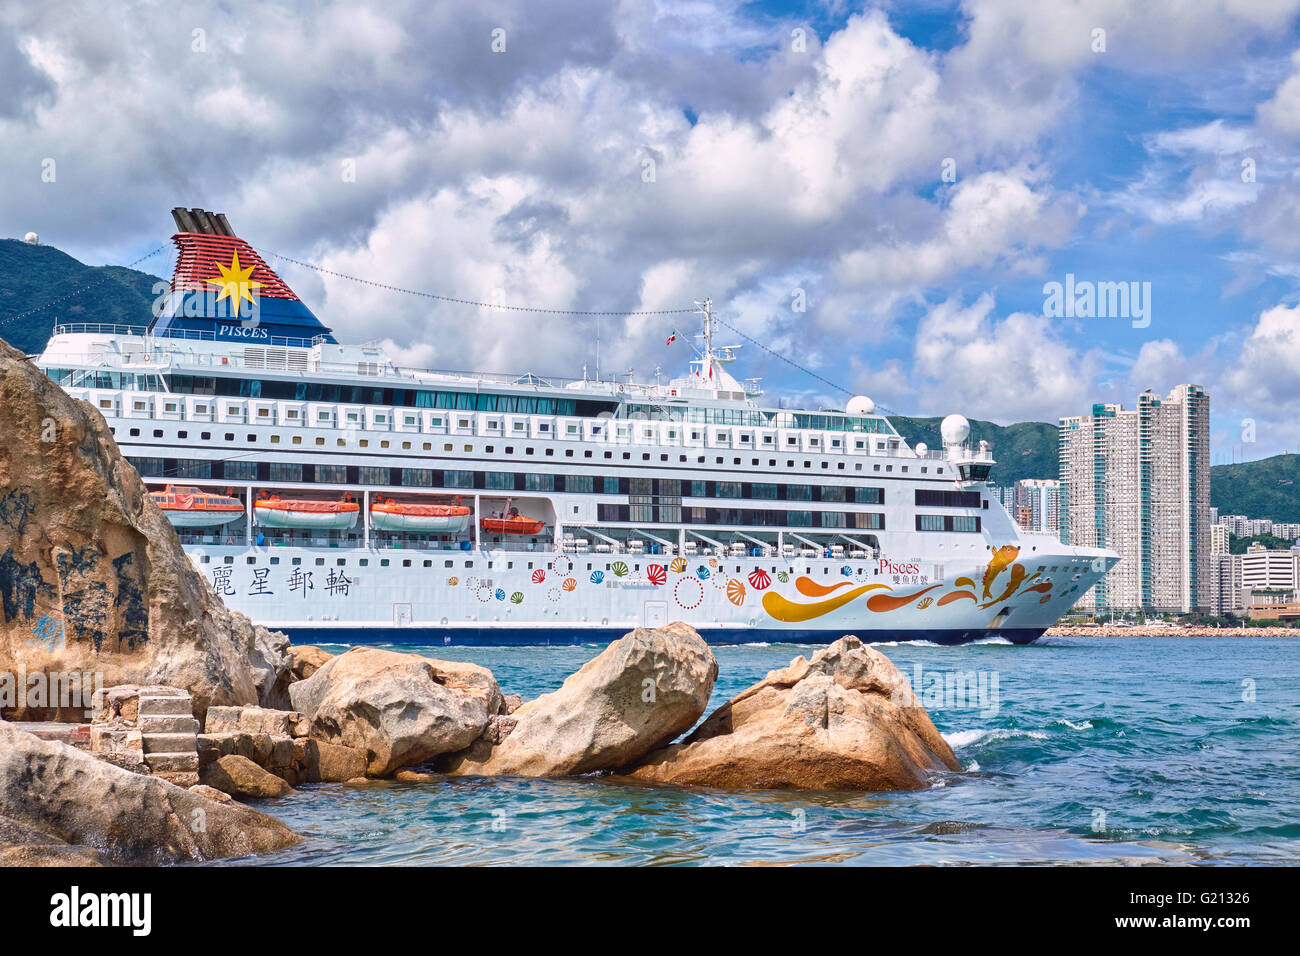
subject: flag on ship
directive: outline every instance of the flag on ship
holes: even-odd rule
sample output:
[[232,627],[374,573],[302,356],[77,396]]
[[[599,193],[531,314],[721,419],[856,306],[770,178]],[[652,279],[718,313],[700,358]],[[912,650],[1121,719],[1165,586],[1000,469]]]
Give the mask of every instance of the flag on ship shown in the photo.
[[667,340],[666,345],[670,345],[676,340],[677,336],[676,329],[670,335]]

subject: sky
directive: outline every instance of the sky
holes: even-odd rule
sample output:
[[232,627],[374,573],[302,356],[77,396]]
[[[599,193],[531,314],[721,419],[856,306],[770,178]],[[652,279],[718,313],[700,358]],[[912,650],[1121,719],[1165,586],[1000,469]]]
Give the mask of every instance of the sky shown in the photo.
[[[569,310],[673,310],[710,296],[721,320],[819,378],[746,343],[732,372],[761,379],[768,402],[840,408],[852,392],[902,414],[1045,422],[1192,381],[1211,393],[1213,463],[1300,450],[1300,0],[985,0],[860,3],[620,0],[113,4],[0,2],[0,236],[29,232],[90,264],[126,264],[167,242],[176,204],[223,212],[253,246],[389,285],[475,300]],[[280,273],[342,341],[382,341],[404,365],[568,375],[601,374],[675,375],[688,362],[693,316],[547,316],[441,303],[289,266]],[[139,266],[169,276],[170,249]],[[1078,298],[1100,288],[1099,309]]]

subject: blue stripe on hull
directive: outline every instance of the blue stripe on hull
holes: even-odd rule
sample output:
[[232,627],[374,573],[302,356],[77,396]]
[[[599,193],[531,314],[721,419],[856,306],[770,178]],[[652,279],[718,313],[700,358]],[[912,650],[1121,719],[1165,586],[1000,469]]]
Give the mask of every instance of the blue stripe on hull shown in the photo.
[[[278,628],[268,625],[286,633],[294,644],[394,644],[460,646],[565,646],[608,643],[625,635],[627,628],[603,628],[569,632],[558,628],[517,629],[463,627],[347,628]],[[1042,635],[1043,629],[975,629],[918,630],[899,632],[870,631],[857,633],[865,641],[926,641],[941,645],[959,645],[987,638],[1001,637],[1015,644],[1029,644]],[[702,628],[699,632],[709,644],[790,643],[802,644],[827,644],[852,631],[811,630],[715,629]]]

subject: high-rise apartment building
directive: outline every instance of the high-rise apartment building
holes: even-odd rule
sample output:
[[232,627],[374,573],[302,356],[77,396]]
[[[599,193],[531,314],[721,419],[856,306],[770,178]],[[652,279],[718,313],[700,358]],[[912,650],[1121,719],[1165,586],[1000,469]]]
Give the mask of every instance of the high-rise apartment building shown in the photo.
[[1209,463],[1209,396],[1197,385],[1179,385],[1163,400],[1149,390],[1138,397],[1137,409],[1125,410],[1120,404],[1094,404],[1091,415],[1060,420],[1060,522],[1063,542],[1115,549],[1121,556],[1120,561],[1079,605],[1104,610],[1140,610],[1160,612],[1208,611],[1212,602],[1210,554]]
[[1022,479],[1016,483],[1016,502],[1019,513],[1027,515],[1027,520],[1020,520],[1020,525],[1028,530],[1045,532],[1060,536],[1060,481],[1049,479]]

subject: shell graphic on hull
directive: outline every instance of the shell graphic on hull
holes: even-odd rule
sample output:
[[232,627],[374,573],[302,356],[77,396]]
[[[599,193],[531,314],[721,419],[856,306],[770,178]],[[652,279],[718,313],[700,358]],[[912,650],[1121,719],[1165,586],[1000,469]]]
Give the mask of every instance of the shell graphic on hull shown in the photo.
[[546,578],[546,572],[542,569],[537,569],[533,571],[531,578],[534,584],[539,584],[544,582]]
[[688,566],[686,560],[681,557],[675,557],[670,563],[669,567],[672,572],[680,574],[686,571]]
[[575,578],[569,577],[564,580],[561,586],[563,591],[567,592],[571,592],[575,590],[577,586],[577,582]]
[[628,565],[622,561],[616,561],[610,566],[610,570],[618,577],[625,577],[629,572]]
[[748,579],[751,587],[758,591],[764,590],[770,586],[771,579],[768,573],[759,567],[749,574]]
[[591,583],[596,584],[601,584],[604,580],[604,571],[596,570],[591,572],[590,579]]
[[732,579],[728,581],[726,590],[727,596],[732,604],[739,607],[743,605],[746,597],[746,590],[744,584],[738,579]]
[[667,571],[662,565],[654,564],[647,567],[647,578],[652,585],[657,586],[661,586],[665,584],[667,580]]

